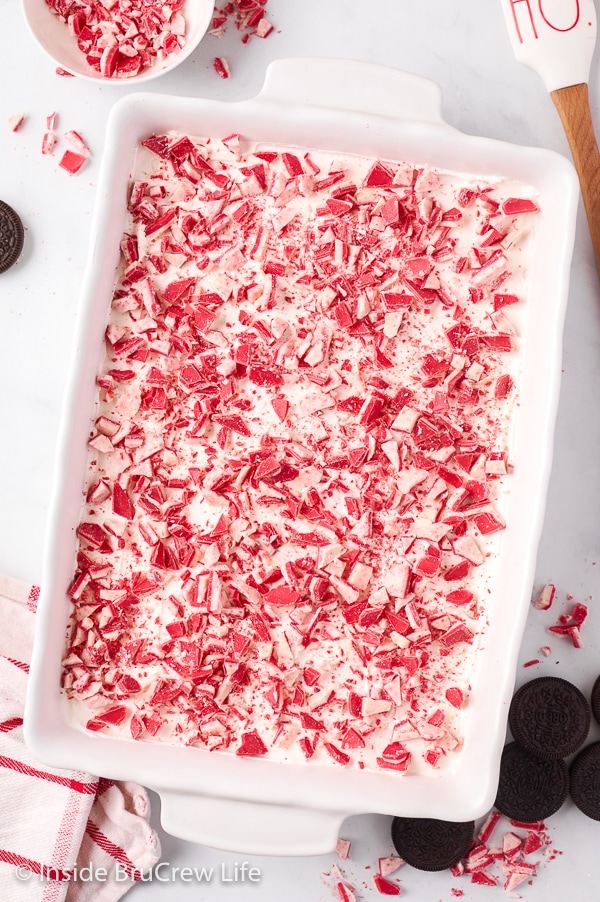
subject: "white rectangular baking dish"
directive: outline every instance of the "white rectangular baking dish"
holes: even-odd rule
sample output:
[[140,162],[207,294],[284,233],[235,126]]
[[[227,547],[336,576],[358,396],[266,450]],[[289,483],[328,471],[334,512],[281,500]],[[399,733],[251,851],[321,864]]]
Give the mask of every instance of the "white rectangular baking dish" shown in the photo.
[[[118,102],[110,116],[71,374],[64,410],[25,720],[26,740],[39,759],[54,766],[80,769],[117,779],[135,779],[161,793],[163,828],[183,838],[247,854],[319,854],[333,849],[342,820],[350,814],[373,812],[464,821],[483,815],[493,804],[520,642],[529,603],[550,469],[561,365],[562,333],[578,198],[577,180],[571,164],[553,152],[464,135],[447,125],[441,117],[441,94],[436,84],[395,70],[350,61],[301,59],[275,62],[269,67],[261,94],[240,104],[146,94],[131,95]],[[517,464],[512,480],[496,598],[490,609],[489,634],[470,701],[464,746],[453,766],[428,776],[352,770],[312,763],[295,764],[237,757],[230,754],[86,734],[67,723],[58,685],[70,602],[65,592],[72,579],[86,465],[86,442],[95,399],[95,377],[101,363],[104,333],[114,282],[134,151],[139,139],[171,129],[196,134],[223,136],[237,131],[250,140],[415,162],[476,175],[501,175],[531,184],[539,194],[540,211],[527,326],[522,342],[523,370],[512,455]]]

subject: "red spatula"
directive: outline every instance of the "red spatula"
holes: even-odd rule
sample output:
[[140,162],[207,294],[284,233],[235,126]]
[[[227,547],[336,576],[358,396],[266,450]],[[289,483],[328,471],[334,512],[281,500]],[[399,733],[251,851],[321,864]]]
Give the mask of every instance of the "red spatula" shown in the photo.
[[533,68],[542,78],[559,113],[569,143],[580,184],[593,244],[597,267],[600,273],[600,156],[591,118],[587,85],[596,38],[596,13],[594,0],[501,0],[516,58]]

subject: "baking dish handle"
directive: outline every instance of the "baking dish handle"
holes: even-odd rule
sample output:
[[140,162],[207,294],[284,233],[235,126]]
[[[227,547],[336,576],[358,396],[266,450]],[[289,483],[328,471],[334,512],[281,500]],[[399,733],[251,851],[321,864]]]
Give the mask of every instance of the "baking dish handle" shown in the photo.
[[290,58],[271,62],[267,69],[263,88],[257,99],[275,100],[281,102],[345,110],[403,120],[426,122],[450,129],[441,114],[441,90],[437,84],[427,79],[393,68],[356,60],[317,58]]
[[327,854],[335,848],[342,822],[349,816],[350,812],[327,812],[297,807],[251,802],[157,790],[161,798],[161,822],[165,831],[181,839],[240,854],[289,856]]

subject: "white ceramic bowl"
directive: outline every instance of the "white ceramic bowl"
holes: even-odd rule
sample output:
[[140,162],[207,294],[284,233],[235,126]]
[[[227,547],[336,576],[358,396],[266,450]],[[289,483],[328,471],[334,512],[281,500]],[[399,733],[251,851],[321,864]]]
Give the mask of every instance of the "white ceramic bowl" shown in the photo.
[[[51,765],[81,769],[118,779],[136,779],[161,792],[163,828],[183,838],[248,854],[315,854],[331,851],[346,815],[370,812],[466,821],[484,815],[494,802],[521,638],[529,606],[549,475],[561,368],[562,334],[579,191],[572,164],[553,152],[464,135],[442,121],[440,88],[430,82],[392,69],[341,60],[285,60],[270,65],[262,92],[254,99],[236,103],[145,94],[126,96],[115,106],[109,123],[80,310],[81,314],[57,457],[58,461],[25,719],[26,740],[39,758]],[[512,455],[518,464],[512,477],[495,592],[489,610],[489,631],[470,698],[464,745],[452,766],[429,774],[400,775],[314,763],[287,763],[157,743],[142,743],[84,732],[69,725],[59,687],[65,632],[71,604],[65,593],[73,574],[87,456],[86,444],[96,391],[95,379],[103,352],[103,338],[114,284],[134,150],[142,137],[172,129],[205,136],[239,133],[250,140],[427,164],[477,176],[494,174],[524,181],[536,188],[540,201],[536,249],[521,345],[523,365]]]
[[214,0],[185,0],[182,11],[186,21],[186,43],[181,50],[146,68],[133,77],[107,78],[89,66],[75,39],[70,33],[67,25],[56,17],[45,0],[22,0],[25,19],[32,35],[44,51],[62,68],[73,75],[93,81],[123,86],[149,81],[172,70],[187,58],[195,49],[208,30],[212,19],[214,8]]

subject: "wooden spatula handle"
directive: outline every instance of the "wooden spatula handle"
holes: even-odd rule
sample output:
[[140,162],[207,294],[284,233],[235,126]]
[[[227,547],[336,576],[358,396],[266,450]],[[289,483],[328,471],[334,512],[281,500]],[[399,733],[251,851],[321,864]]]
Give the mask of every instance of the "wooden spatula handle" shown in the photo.
[[560,116],[571,150],[578,176],[592,239],[597,267],[600,274],[600,154],[596,140],[590,110],[587,84],[582,83],[552,91],[551,96]]

